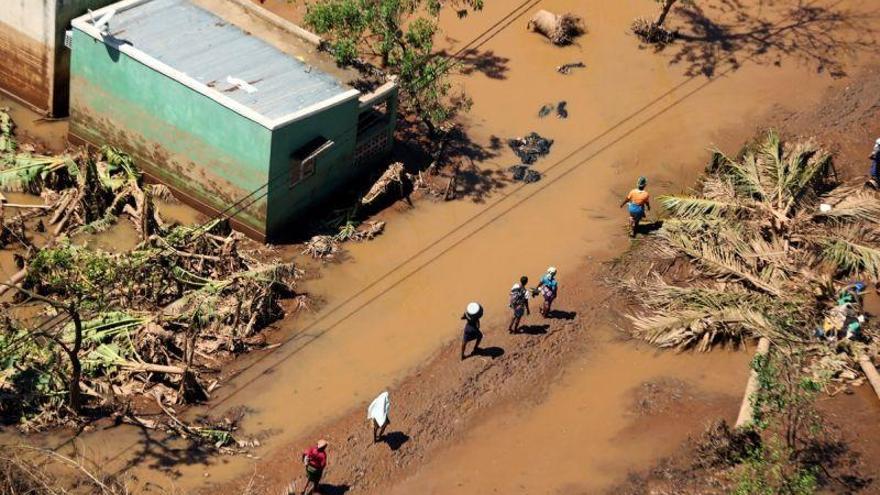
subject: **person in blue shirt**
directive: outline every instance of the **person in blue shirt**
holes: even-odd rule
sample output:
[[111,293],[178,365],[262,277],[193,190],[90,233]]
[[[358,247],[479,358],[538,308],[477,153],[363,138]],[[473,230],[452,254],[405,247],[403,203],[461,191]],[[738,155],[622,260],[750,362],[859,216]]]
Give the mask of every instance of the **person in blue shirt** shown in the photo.
[[871,161],[871,165],[869,184],[876,189],[880,189],[880,137],[875,142],[871,155],[868,156]]
[[558,282],[556,278],[557,269],[552,266],[547,269],[547,271],[538,284],[537,289],[545,299],[540,310],[541,315],[547,318],[550,314],[552,304],[558,293]]

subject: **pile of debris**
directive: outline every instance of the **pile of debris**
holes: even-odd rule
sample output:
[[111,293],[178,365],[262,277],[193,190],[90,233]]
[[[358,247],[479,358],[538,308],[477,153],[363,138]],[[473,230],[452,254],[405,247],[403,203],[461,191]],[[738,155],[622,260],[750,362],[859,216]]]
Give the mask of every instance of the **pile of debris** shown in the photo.
[[339,244],[350,240],[357,242],[371,240],[382,233],[385,227],[385,222],[381,221],[370,221],[363,225],[353,221],[347,221],[345,224],[339,227],[339,232],[335,235],[317,235],[312,237],[305,245],[302,253],[316,259],[321,259],[328,260],[333,259],[336,254],[339,250]]
[[678,35],[677,31],[671,31],[649,19],[640,17],[635,19],[631,25],[631,31],[644,43],[654,45],[657,49],[661,49],[667,45],[675,41]]
[[546,37],[555,45],[563,46],[571,44],[576,37],[584,33],[585,31],[581,18],[575,15],[569,13],[560,15],[544,10],[539,10],[532,17],[527,24],[527,29],[531,31],[540,33]]
[[[7,190],[25,191],[43,197],[45,205],[1,222],[2,231],[15,234],[0,238],[11,242],[21,270],[3,285],[2,293],[15,286],[0,326],[0,416],[18,420],[23,430],[37,430],[80,417],[86,410],[98,415],[111,413],[128,417],[146,404],[167,405],[205,400],[218,383],[220,366],[235,355],[266,344],[262,330],[285,314],[281,299],[292,299],[291,311],[305,306],[307,297],[294,291],[301,272],[292,264],[271,259],[256,246],[219,219],[200,226],[168,226],[153,208],[153,198],[164,194],[162,187],[143,185],[131,158],[108,147],[95,154],[82,151],[57,157],[36,156],[16,149],[10,127],[3,126],[5,143],[14,143],[0,157],[0,183]],[[111,253],[72,242],[73,235],[104,230],[121,216],[130,218],[142,239],[134,248]],[[52,233],[40,242],[34,233],[49,224]],[[13,309],[41,307],[19,316]]]
[[[774,342],[811,351],[814,366],[831,367],[825,356],[835,355],[833,375],[857,369],[859,355],[876,356],[878,344],[871,325],[862,325],[859,332],[833,345],[814,341],[814,329],[819,327],[829,301],[834,301],[853,277],[880,280],[880,202],[875,192],[838,183],[830,155],[809,140],[786,145],[771,131],[764,140],[747,147],[734,159],[717,152],[696,194],[662,196],[659,201],[668,212],[647,256],[653,260],[651,272],[619,283],[644,312],[632,317],[634,335],[662,347],[709,349],[718,343],[764,337]],[[686,271],[673,278],[661,267],[678,263]]]
[[[553,140],[547,139],[532,131],[528,136],[508,140],[508,145],[519,159],[522,162],[509,168],[514,180],[530,183],[538,181],[541,177],[540,173],[530,168],[538,159],[548,154],[553,143]],[[562,107],[564,110],[564,101]]]

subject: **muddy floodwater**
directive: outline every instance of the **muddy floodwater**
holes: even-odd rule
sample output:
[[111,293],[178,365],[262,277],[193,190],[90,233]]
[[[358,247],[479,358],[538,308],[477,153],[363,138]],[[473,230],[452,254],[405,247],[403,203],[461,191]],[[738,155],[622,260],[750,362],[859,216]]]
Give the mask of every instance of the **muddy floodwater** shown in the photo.
[[[815,0],[821,19],[798,22],[788,10],[800,2],[742,2],[740,17],[724,10],[720,1],[706,1],[702,16],[675,14],[672,19],[690,38],[659,53],[641,47],[626,31],[633,17],[654,15],[654,1],[560,0],[535,1],[491,0],[482,12],[460,19],[445,16],[443,45],[462,56],[462,75],[456,79],[475,102],[464,122],[470,140],[466,151],[475,168],[465,174],[458,202],[419,202],[413,210],[395,205],[385,233],[373,242],[349,245],[345,263],[327,265],[304,288],[324,301],[317,311],[278,324],[279,347],[244,358],[235,366],[241,373],[218,389],[209,405],[195,408],[187,414],[218,414],[236,407],[246,407],[245,433],[263,435],[263,451],[278,449],[350,409],[364,407],[369,400],[425,362],[441,345],[459,337],[459,316],[467,301],[478,300],[486,306],[486,341],[503,328],[509,286],[523,273],[535,279],[551,264],[559,267],[561,291],[578,281],[588,299],[594,280],[575,280],[579,267],[612,259],[630,246],[620,201],[641,174],[648,177],[648,190],[654,195],[686,190],[703,169],[713,145],[731,153],[757,133],[771,112],[812,108],[826,91],[846,86],[848,77],[877,56],[865,37],[878,27],[873,0]],[[536,401],[518,406],[506,405],[476,426],[470,435],[430,459],[426,466],[395,487],[392,493],[565,493],[596,490],[620,480],[634,464],[645,464],[668,452],[714,417],[733,417],[746,379],[748,354],[725,350],[707,355],[663,353],[620,340],[614,328],[596,328],[594,346]],[[112,470],[131,469],[145,492],[172,487],[187,491],[251,474],[256,461],[243,456],[201,459],[158,440],[149,432],[123,426],[81,434],[75,443],[100,464]],[[551,153],[533,166],[545,176],[535,184],[511,183],[506,170],[518,162],[501,141],[534,131],[554,140]],[[582,15],[589,32],[574,45],[559,49],[525,28],[528,17],[539,8]],[[648,382],[684,383],[694,398],[673,415],[633,413],[633,399]],[[566,101],[568,118],[538,117],[541,106]],[[277,0],[264,4],[283,15],[296,16],[298,8]],[[586,64],[564,76],[556,67],[573,61]],[[761,32],[761,19],[778,28]],[[820,45],[801,46],[811,35]],[[60,434],[46,442],[65,440]]]

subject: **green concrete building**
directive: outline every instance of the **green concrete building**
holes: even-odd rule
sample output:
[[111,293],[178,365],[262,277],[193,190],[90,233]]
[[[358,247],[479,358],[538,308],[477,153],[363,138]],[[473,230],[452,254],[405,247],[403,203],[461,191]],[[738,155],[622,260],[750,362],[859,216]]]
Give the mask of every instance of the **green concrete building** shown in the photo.
[[180,199],[208,213],[233,213],[233,225],[257,239],[282,238],[298,218],[389,152],[393,142],[398,87],[392,79],[366,95],[351,85],[360,75],[337,66],[318,49],[320,39],[244,0],[125,0],[73,20],[71,68],[70,138],[96,145],[111,144],[132,153],[148,178],[168,185]]

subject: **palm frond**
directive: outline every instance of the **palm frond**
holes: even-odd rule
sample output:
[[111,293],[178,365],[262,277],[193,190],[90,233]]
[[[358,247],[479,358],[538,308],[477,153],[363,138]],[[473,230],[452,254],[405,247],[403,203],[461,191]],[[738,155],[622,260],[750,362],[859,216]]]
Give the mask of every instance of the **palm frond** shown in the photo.
[[876,224],[880,223],[880,201],[872,195],[863,192],[852,194],[844,197],[835,203],[831,203],[832,209],[827,212],[817,212],[814,217],[827,219],[838,222],[864,222]]
[[823,260],[833,265],[837,271],[851,275],[865,274],[875,281],[880,280],[880,249],[866,244],[857,240],[854,236],[840,235],[838,236],[820,238],[819,243],[822,248],[820,255]]
[[746,337],[779,335],[777,327],[760,313],[738,306],[733,305],[719,309],[709,308],[702,311],[689,309],[689,310],[674,311],[659,315],[640,317],[630,317],[634,327],[636,336],[660,347],[684,349],[696,347],[699,351],[707,351],[714,345],[723,341],[740,341]]
[[732,181],[725,177],[715,176],[708,176],[703,182],[701,189],[702,196],[709,199],[730,202],[737,202],[737,193]]
[[724,201],[692,196],[676,195],[664,195],[659,198],[660,203],[675,217],[684,218],[718,217],[728,213],[736,213],[749,211],[750,207],[737,202]]
[[684,235],[676,235],[661,229],[660,234],[669,244],[673,248],[690,258],[705,269],[707,275],[714,276],[722,279],[730,277],[752,285],[757,289],[771,295],[780,296],[786,292],[778,280],[768,279],[745,263],[730,246],[705,239],[697,239]]

